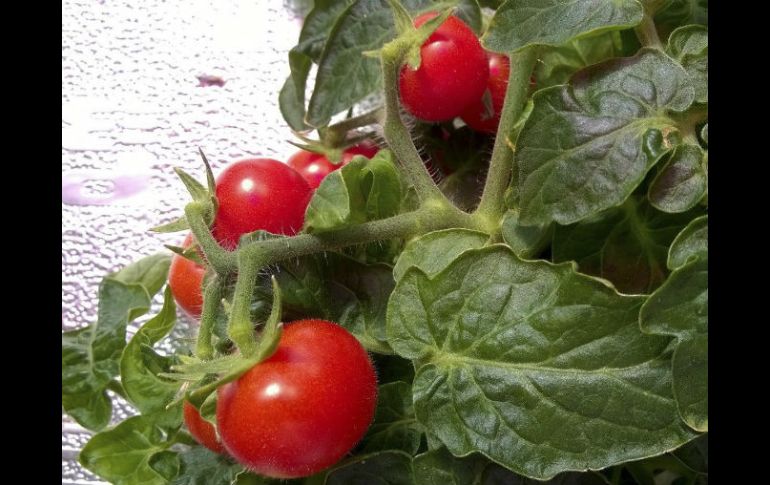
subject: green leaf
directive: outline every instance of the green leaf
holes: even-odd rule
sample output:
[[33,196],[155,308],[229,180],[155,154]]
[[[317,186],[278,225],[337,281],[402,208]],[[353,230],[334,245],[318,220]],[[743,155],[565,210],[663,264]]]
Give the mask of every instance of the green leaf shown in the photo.
[[683,212],[696,206],[707,192],[708,180],[704,151],[697,145],[689,144],[683,144],[676,147],[669,160],[652,182],[648,190],[648,197],[653,206],[663,211],[674,213]]
[[[305,114],[304,95],[304,89],[301,93],[297,91],[293,72],[285,81],[279,93],[279,108],[284,119],[291,129],[297,131],[303,131],[309,128],[304,121]],[[304,79],[306,80],[310,65],[309,59],[306,59],[308,71],[304,72]]]
[[521,222],[528,225],[544,224],[553,221],[566,225],[622,203],[643,180],[647,172],[672,146],[671,134],[675,129],[675,123],[666,115],[670,111],[683,111],[692,104],[694,92],[682,67],[660,51],[653,49],[643,49],[635,57],[611,60],[581,71],[574,76],[570,86],[557,86],[536,92],[534,99],[534,107],[518,139],[517,165],[519,169],[517,180]]
[[414,474],[416,483],[423,485],[485,485],[482,476],[486,469],[492,462],[477,453],[465,458],[456,458],[445,449],[445,448],[425,452],[415,457],[413,462]]
[[62,333],[62,406],[80,424],[89,430],[99,430],[108,424],[111,413],[111,405],[105,391],[110,381],[118,375],[118,361],[125,344],[126,324],[131,320],[148,311],[151,303],[146,288],[138,284],[126,284],[111,278],[105,278],[99,286],[99,307],[97,322],[83,329]]
[[545,48],[537,63],[533,74],[539,89],[566,83],[573,74],[581,69],[608,59],[621,56],[623,51],[622,39],[619,32],[611,31],[570,41],[563,45]]
[[389,217],[398,213],[401,205],[402,188],[399,175],[393,161],[393,154],[388,150],[382,150],[370,160],[356,156],[350,163],[326,176],[313,196],[307,208],[305,219],[305,228],[307,232],[321,232]]
[[166,372],[173,359],[156,354],[152,346],[170,333],[176,322],[176,306],[170,289],[167,285],[164,297],[164,302],[161,311],[140,328],[124,349],[120,361],[121,382],[128,398],[135,407],[143,414],[147,414],[164,409],[173,399],[180,387],[179,383],[166,380],[157,376],[158,372],[152,367],[158,367]]
[[708,124],[705,124],[701,131],[701,137],[703,141],[707,146],[708,144]]
[[319,62],[323,49],[324,45],[335,23],[341,15],[354,0],[315,0],[313,8],[305,18],[299,38],[299,43],[295,50],[308,56],[315,62]]
[[708,253],[708,215],[704,215],[691,221],[676,237],[672,243],[669,251],[667,263],[669,269],[674,270],[684,265],[690,257],[695,256],[707,257]]
[[482,31],[482,16],[480,6],[476,0],[459,0],[455,9],[452,14],[460,19],[478,35],[480,35]]
[[150,229],[151,231],[161,233],[168,233],[177,232],[190,229],[190,227],[185,216],[182,217],[168,223],[156,226]]
[[654,21],[661,37],[666,38],[675,29],[683,25],[693,24],[708,25],[708,0],[663,0],[662,4],[657,10],[654,16]]
[[611,30],[620,30],[632,27],[640,23],[643,16],[643,8],[640,2],[633,0],[616,1],[612,0],[509,0],[498,8],[486,32],[482,38],[482,43],[487,49],[497,52],[508,53],[530,45],[560,45],[579,37],[600,33]]
[[416,268],[409,269],[396,285],[388,306],[387,338],[397,354],[420,362],[412,387],[417,420],[456,456],[478,451],[517,473],[543,481],[565,471],[603,468],[614,464],[666,452],[694,438],[678,417],[671,389],[669,338],[642,335],[637,320],[643,298],[619,295],[601,281],[576,273],[572,265],[521,261],[506,245],[496,245],[466,252],[432,279]]
[[489,236],[483,233],[467,229],[457,228],[431,232],[409,242],[401,254],[393,270],[393,275],[396,281],[400,280],[407,270],[412,267],[416,267],[430,276],[440,272],[461,254],[468,250],[483,247],[489,239]]
[[660,288],[650,296],[641,309],[639,319],[642,330],[652,334],[677,336],[678,344],[673,355],[673,392],[677,400],[680,414],[686,423],[697,431],[708,431],[708,256],[699,256],[690,259],[683,265],[677,268]]
[[176,167],[174,170],[184,184],[194,201],[201,202],[207,201],[210,199],[210,195],[205,187],[193,177],[180,168]]
[[151,297],[158,293],[166,282],[171,260],[171,256],[164,253],[160,253],[145,257],[127,266],[110,276],[114,280],[127,284],[140,284],[146,289],[149,296]]
[[526,478],[512,472],[478,454],[474,454],[463,458],[454,457],[446,449],[442,448],[416,456],[413,462],[415,481],[421,485],[606,485],[607,483],[601,476],[595,473],[565,473],[545,482]]
[[556,226],[553,237],[552,252],[554,262],[577,261],[580,272],[608,279],[620,292],[634,294],[649,293],[662,284],[668,274],[666,262],[669,246],[680,231],[693,217],[692,212],[681,214],[669,214],[656,210],[642,198],[630,197],[621,207],[610,209],[598,215],[569,226]]
[[327,475],[324,485],[353,485],[358,484],[365,485],[415,485],[412,475],[412,457],[404,452],[396,451],[385,451],[366,455],[357,455],[344,464],[331,470]]
[[694,429],[701,432],[708,431],[708,334],[695,334],[692,338],[684,339],[675,350],[672,364],[674,380],[673,388],[682,418]]
[[[393,14],[386,0],[359,0],[345,9],[335,23],[328,37],[320,60],[315,84],[308,108],[307,122],[314,127],[325,126],[335,114],[345,111],[364,98],[382,87],[382,77],[379,59],[365,56],[364,52],[378,50],[387,42],[395,37]],[[411,13],[432,4],[424,0],[413,0],[402,2]]]
[[553,224],[544,224],[533,226],[526,226],[521,224],[519,220],[518,210],[512,209],[506,212],[503,218],[501,230],[503,239],[520,258],[529,259],[537,257],[547,246],[550,242],[553,231]]
[[676,336],[680,338],[699,333],[707,333],[708,325],[708,261],[707,257],[694,258],[675,270],[662,286],[650,296],[642,307],[640,314],[640,319],[643,329],[651,333]]
[[688,468],[698,473],[704,474],[708,474],[708,434],[704,434],[696,439],[671,453]]
[[225,456],[213,452],[202,446],[195,446],[180,454],[181,462],[180,472],[171,485],[231,485],[243,470],[242,466],[233,462]]
[[108,424],[111,414],[111,403],[105,391],[109,383],[118,375],[120,354],[125,348],[126,323],[149,311],[151,298],[165,282],[171,257],[165,254],[158,254],[140,259],[103,279],[99,287],[97,322],[87,327],[62,334],[62,406],[80,424],[89,430],[99,430]]
[[695,89],[695,101],[701,103],[708,103],[708,30],[705,26],[689,25],[675,30],[669,38],[666,52],[683,66],[689,77],[690,81]]
[[[366,349],[373,352],[388,354],[392,353],[385,336],[385,317],[388,298],[394,286],[392,267],[384,264],[366,264],[343,254],[328,252],[304,257],[280,263],[274,274],[282,289],[283,308],[292,319],[319,318],[337,322],[354,334]],[[270,289],[263,283],[256,297],[262,301],[271,297]]]
[[400,450],[413,455],[417,452],[421,442],[422,430],[415,417],[412,399],[411,385],[404,382],[394,382],[379,386],[378,399],[374,421],[364,439],[363,453],[368,453],[377,451]]
[[104,431],[93,436],[80,452],[79,461],[84,467],[97,475],[115,485],[166,485],[175,478],[179,470],[179,460],[177,454],[168,450],[173,443],[171,436],[174,426],[168,426],[167,421],[176,421],[181,424],[181,408],[177,407],[171,411],[149,415],[134,416],[123,421],[114,428]]

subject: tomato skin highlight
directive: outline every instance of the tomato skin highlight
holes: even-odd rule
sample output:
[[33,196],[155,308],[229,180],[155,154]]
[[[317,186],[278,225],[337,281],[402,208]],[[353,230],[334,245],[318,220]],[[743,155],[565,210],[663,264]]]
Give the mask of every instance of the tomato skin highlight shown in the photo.
[[213,235],[227,250],[236,248],[240,237],[244,234],[260,230],[264,230],[275,234],[294,235],[303,227],[304,215],[313,191],[299,173],[290,167],[276,160],[263,158],[242,160],[231,164],[222,171],[216,181],[216,195],[219,205],[213,227]]
[[[206,270],[204,267],[178,254],[173,254],[171,264],[169,270],[168,283],[177,305],[188,315],[198,320],[201,314],[203,301],[202,290],[203,281]],[[189,233],[186,237],[183,243],[183,248],[189,248],[194,242],[193,234]]]
[[480,132],[492,133],[496,133],[498,127],[502,109],[504,104],[510,71],[510,62],[507,56],[500,54],[488,52],[489,78],[487,86],[491,96],[493,111],[492,116],[487,116],[486,109],[484,105],[483,98],[474,103],[465,110],[461,117],[464,122],[473,129]]
[[185,401],[183,407],[183,414],[185,423],[190,433],[197,442],[214,452],[221,454],[226,453],[217,436],[214,426],[209,422],[204,420],[197,409],[189,402]]
[[[402,103],[407,111],[419,119],[432,122],[450,120],[459,115],[470,105],[481,98],[486,88],[489,75],[487,56],[474,32],[460,19],[450,16],[428,39],[421,47],[421,65],[416,71],[405,64],[401,69],[399,79],[399,90]],[[438,14],[430,12],[416,18],[414,23],[417,28]]]
[[293,478],[311,475],[332,466],[347,454],[364,435],[373,419],[377,394],[376,374],[368,354],[355,337],[338,324],[322,320],[303,320],[286,325],[276,352],[268,359],[250,369],[237,380],[218,388],[217,421],[221,440],[227,450],[236,460],[256,473],[275,478]]
[[362,155],[370,159],[380,150],[375,146],[363,143],[349,148],[343,152],[342,161],[339,165],[333,164],[327,157],[322,154],[301,150],[292,155],[287,162],[288,165],[296,170],[306,181],[312,189],[316,189],[328,174],[340,168],[350,162],[355,155]]

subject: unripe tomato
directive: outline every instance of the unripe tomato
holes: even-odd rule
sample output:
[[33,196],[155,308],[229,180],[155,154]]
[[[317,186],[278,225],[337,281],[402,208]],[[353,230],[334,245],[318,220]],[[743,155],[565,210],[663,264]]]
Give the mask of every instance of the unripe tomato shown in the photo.
[[374,416],[377,392],[376,373],[367,353],[355,337],[338,324],[322,320],[304,320],[288,324],[283,331],[277,350],[271,357],[250,369],[237,380],[218,388],[217,423],[221,440],[228,452],[240,463],[259,474],[276,478],[291,478],[311,475],[335,464],[363,437]]
[[[400,100],[408,112],[420,119],[427,121],[439,121],[450,120],[459,115],[470,105],[481,98],[487,85],[489,74],[487,57],[474,32],[464,23],[456,17],[450,16],[428,39],[421,47],[421,65],[416,71],[405,64],[401,69],[399,81]],[[438,14],[430,12],[416,18],[414,24],[418,27]]]

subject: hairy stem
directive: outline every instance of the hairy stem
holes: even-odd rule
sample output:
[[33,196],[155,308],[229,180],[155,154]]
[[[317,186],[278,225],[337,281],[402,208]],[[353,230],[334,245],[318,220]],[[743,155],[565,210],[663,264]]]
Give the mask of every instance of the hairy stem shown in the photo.
[[647,47],[651,47],[663,50],[663,45],[658,35],[656,27],[653,18],[653,12],[646,8],[642,21],[635,29],[635,32],[642,46]]
[[199,332],[196,344],[195,355],[202,360],[207,360],[214,357],[214,349],[212,345],[212,335],[216,317],[217,310],[221,302],[223,286],[220,277],[214,275],[208,283],[204,291],[204,295]]
[[[256,241],[241,249],[259,255],[258,262],[265,266],[289,259],[315,253],[337,249],[353,245],[389,239],[408,238],[428,232],[451,227],[463,227],[478,230],[482,230],[471,216],[460,211],[449,208],[437,208],[425,207],[416,211],[323,233],[298,235],[284,238]],[[236,285],[236,299],[238,298]]]
[[196,202],[191,202],[185,208],[185,214],[188,222],[197,242],[201,249],[207,261],[213,268],[217,274],[224,275],[233,271],[236,267],[236,253],[225,250],[214,238],[205,220],[202,205]]
[[228,324],[228,335],[244,356],[249,357],[257,350],[256,340],[253,323],[251,322],[250,303],[252,299],[257,277],[260,269],[266,265],[259,260],[260,254],[254,245],[238,248],[238,275],[234,291],[233,303]]
[[522,113],[526,100],[529,88],[530,77],[536,61],[536,51],[532,48],[527,48],[510,55],[510,71],[503,108],[483,193],[476,214],[491,220],[494,224],[504,212],[504,194],[510,182],[514,164],[514,153],[513,142],[510,138],[515,124]]
[[384,82],[385,104],[385,120],[383,126],[385,138],[407,177],[414,186],[419,200],[423,203],[431,201],[439,205],[451,206],[451,204],[434,182],[421,158],[408,130],[401,119],[398,90],[398,83],[400,68],[403,62],[405,48],[397,43],[387,45],[382,49],[381,62]]
[[326,134],[336,140],[344,140],[348,131],[374,124],[380,124],[384,117],[384,108],[381,107],[354,117],[353,117],[342,120],[336,124],[329,126],[326,130]]

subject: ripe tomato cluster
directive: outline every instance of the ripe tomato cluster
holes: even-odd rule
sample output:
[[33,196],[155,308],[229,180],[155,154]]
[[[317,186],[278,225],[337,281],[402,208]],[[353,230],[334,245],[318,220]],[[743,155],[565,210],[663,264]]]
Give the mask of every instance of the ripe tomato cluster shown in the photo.
[[311,475],[334,465],[362,439],[374,416],[377,393],[377,380],[373,365],[366,351],[354,336],[337,324],[321,320],[302,320],[286,325],[276,351],[271,357],[250,369],[237,380],[219,388],[216,412],[217,427],[204,420],[192,405],[185,403],[184,417],[188,430],[198,442],[217,453],[226,453],[251,470],[263,475],[276,478],[293,478]]
[[[504,55],[485,51],[473,31],[461,19],[451,16],[441,24],[421,47],[421,64],[417,70],[405,65],[401,68],[399,81],[399,89],[401,101],[407,111],[418,119],[430,122],[447,121],[459,117],[474,130],[487,133],[496,133],[505,96],[510,70],[509,58]],[[417,28],[437,15],[434,11],[418,16],[413,22]],[[485,104],[485,95],[488,91],[489,95]]]
[[[335,165],[323,155],[303,150],[294,154],[286,164],[276,160],[263,158],[241,160],[231,164],[223,170],[216,180],[216,197],[219,205],[212,228],[213,235],[222,246],[230,250],[235,249],[242,235],[259,230],[264,230],[275,234],[294,235],[300,230],[304,223],[305,212],[313,192],[328,174],[351,161],[354,156],[361,155],[371,159],[379,149],[374,145],[367,142],[345,149],[340,165]],[[202,309],[202,285],[205,272],[204,267],[180,255],[174,255],[169,272],[169,284],[178,306],[187,314],[195,319],[199,319]],[[188,234],[183,243],[183,248],[189,248],[194,242],[193,234]]]
[[[311,475],[336,463],[361,440],[374,416],[377,392],[376,373],[367,353],[355,337],[336,323],[319,320],[305,320],[287,324],[274,354],[242,375],[239,379],[218,389],[217,426],[203,419],[193,404],[185,402],[183,410],[185,424],[196,441],[215,452],[227,454],[251,470],[275,478],[291,478]],[[335,165],[322,155],[305,151],[297,152],[287,164],[264,158],[238,161],[230,165],[217,177],[215,189],[218,207],[212,227],[213,236],[226,249],[235,250],[242,235],[258,230],[287,235],[295,235],[303,227],[305,211],[313,192],[325,176],[347,163],[356,155],[373,156],[378,150],[374,145],[364,144],[346,149],[340,165]],[[174,255],[169,272],[169,285],[179,307],[195,319],[200,317],[203,302],[202,285],[206,270],[203,266],[180,255]],[[193,234],[188,234],[182,245],[187,249],[194,244]]]

